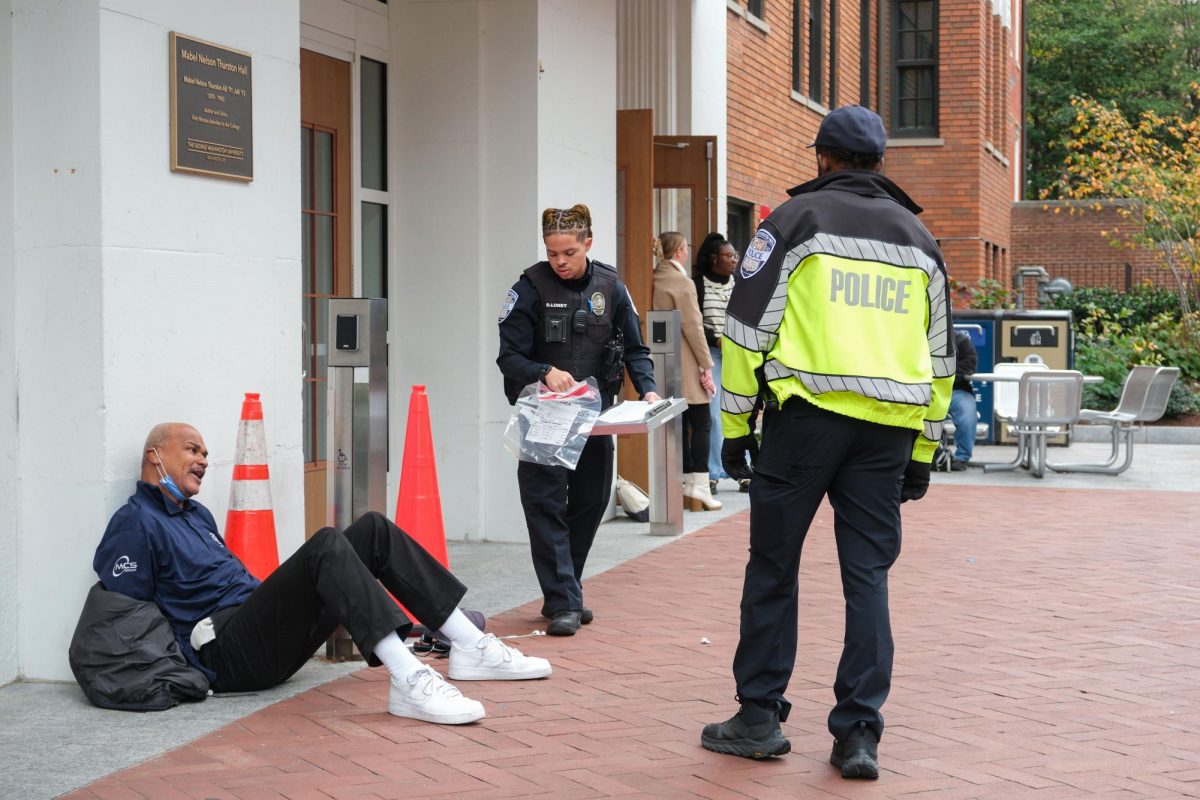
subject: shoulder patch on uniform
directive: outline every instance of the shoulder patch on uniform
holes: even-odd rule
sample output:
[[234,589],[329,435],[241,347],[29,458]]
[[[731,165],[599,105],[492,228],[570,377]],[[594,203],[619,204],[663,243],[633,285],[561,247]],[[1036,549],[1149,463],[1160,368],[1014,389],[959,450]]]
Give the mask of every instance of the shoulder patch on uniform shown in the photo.
[[767,231],[760,228],[748,246],[741,262],[740,273],[743,278],[748,278],[760,271],[767,261],[776,244],[775,238]]
[[518,299],[518,295],[515,289],[509,289],[502,305],[501,313],[498,318],[498,324],[503,323],[510,314],[514,307]]

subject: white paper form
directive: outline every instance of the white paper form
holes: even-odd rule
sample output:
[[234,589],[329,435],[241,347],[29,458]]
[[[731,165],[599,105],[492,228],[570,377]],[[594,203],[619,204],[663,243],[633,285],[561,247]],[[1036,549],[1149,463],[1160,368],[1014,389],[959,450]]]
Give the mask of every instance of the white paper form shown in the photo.
[[653,410],[666,408],[674,398],[667,398],[656,402],[651,402],[636,400],[627,400],[617,404],[604,411],[599,417],[598,422],[608,424],[639,423],[644,421],[650,416]]
[[599,417],[599,422],[610,424],[639,422],[643,421],[652,404],[644,401],[630,400],[615,405],[605,410]]
[[575,421],[585,409],[573,403],[561,402],[541,402],[538,406],[525,437],[526,442],[554,445],[559,446],[565,444]]

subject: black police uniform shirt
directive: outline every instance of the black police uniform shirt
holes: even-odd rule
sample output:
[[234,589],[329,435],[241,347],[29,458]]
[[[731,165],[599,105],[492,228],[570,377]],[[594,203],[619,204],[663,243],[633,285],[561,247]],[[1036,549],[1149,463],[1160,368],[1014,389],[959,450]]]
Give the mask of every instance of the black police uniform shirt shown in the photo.
[[[543,313],[541,298],[532,281],[523,273],[507,294],[498,322],[500,345],[497,363],[503,375],[523,386],[541,379],[548,363],[534,359],[538,335],[542,329]],[[623,360],[630,379],[641,396],[656,390],[649,350],[643,343],[638,313],[624,284],[618,278],[611,297],[611,308],[604,309],[604,313],[611,314],[614,327],[623,333],[625,351]],[[589,259],[586,272],[579,279],[563,282],[568,289],[581,292],[591,281],[593,265],[597,263]],[[611,397],[604,395],[605,408],[611,403]],[[588,375],[572,375],[578,380],[586,379]]]

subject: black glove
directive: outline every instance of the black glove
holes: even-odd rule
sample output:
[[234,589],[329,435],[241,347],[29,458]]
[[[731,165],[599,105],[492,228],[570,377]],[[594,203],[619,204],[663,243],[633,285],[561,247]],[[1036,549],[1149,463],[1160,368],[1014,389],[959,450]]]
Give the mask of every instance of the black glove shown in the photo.
[[753,474],[751,467],[747,465],[746,454],[750,453],[751,463],[757,460],[758,450],[758,444],[756,438],[752,433],[744,436],[732,439],[725,439],[722,445],[721,456],[722,465],[728,477],[735,480],[750,479]]
[[918,500],[925,496],[930,482],[931,464],[910,460],[904,472],[901,494],[901,502],[914,501]]

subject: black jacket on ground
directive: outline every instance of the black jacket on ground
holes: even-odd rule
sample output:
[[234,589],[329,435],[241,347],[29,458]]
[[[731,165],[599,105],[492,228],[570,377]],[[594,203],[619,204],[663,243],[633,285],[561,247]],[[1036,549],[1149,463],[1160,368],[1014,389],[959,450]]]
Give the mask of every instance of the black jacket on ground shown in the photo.
[[181,651],[171,626],[155,604],[105,589],[101,583],[96,583],[89,592],[69,647],[69,662],[76,679],[90,702],[102,708],[133,711],[153,711],[169,709],[182,701],[204,700],[210,686],[204,675],[188,663]]

